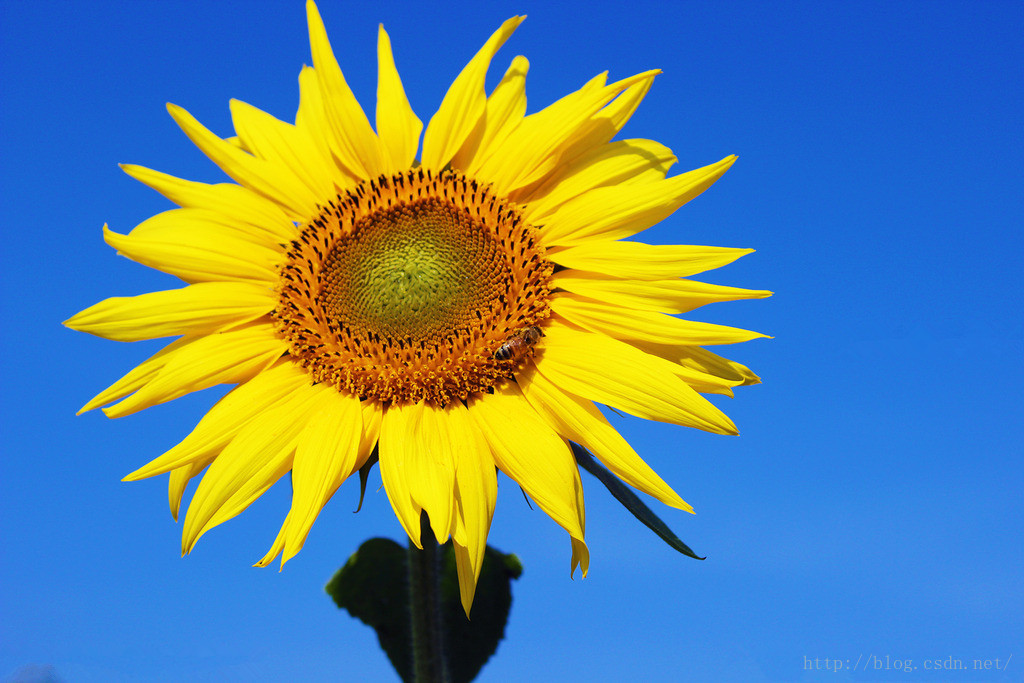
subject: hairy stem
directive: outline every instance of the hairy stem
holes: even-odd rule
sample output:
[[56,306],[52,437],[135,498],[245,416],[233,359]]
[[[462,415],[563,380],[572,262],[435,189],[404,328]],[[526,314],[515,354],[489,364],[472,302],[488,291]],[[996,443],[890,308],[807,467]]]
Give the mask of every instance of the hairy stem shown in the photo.
[[448,683],[450,679],[446,655],[444,626],[441,610],[440,582],[441,558],[440,548],[430,527],[428,516],[424,510],[421,517],[421,536],[422,550],[416,547],[410,539],[408,546],[408,559],[410,602],[410,616],[412,633],[414,681],[418,683]]

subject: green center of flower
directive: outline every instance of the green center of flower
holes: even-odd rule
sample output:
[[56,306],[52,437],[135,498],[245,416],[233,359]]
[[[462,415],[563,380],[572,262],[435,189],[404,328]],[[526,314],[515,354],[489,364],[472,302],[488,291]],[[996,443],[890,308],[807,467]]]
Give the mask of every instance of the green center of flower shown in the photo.
[[278,305],[274,312],[279,332],[289,343],[289,356],[308,370],[314,382],[330,384],[345,392],[384,403],[425,401],[441,407],[500,385],[530,359],[541,337],[540,325],[550,315],[548,283],[554,267],[544,256],[534,228],[523,221],[515,206],[458,172],[416,169],[363,182],[328,203],[291,244],[281,274]]
[[322,302],[326,314],[343,326],[376,333],[386,338],[411,342],[445,338],[455,329],[469,324],[474,312],[498,296],[497,285],[509,278],[509,270],[490,232],[474,222],[468,214],[436,198],[429,198],[373,214],[355,223],[351,236],[338,242],[324,260]]

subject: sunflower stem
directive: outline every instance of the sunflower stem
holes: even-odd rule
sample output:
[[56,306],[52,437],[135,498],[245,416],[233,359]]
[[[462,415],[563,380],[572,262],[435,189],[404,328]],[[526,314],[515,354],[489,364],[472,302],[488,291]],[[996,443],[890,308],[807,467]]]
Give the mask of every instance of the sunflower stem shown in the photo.
[[408,544],[408,561],[410,601],[410,617],[412,634],[414,682],[419,683],[448,683],[450,679],[445,643],[445,635],[441,609],[440,565],[441,561],[440,548],[431,529],[427,512],[422,511],[420,536],[423,549],[419,549],[410,540]]

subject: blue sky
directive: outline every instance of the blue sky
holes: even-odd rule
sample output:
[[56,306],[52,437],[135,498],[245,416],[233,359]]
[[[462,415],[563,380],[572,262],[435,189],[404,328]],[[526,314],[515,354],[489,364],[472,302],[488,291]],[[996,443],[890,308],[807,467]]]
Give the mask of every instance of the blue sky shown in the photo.
[[[376,25],[385,23],[413,107],[426,122],[457,72],[501,21],[519,12],[530,16],[497,57],[493,77],[518,53],[532,61],[526,89],[532,112],[607,69],[617,78],[657,66],[665,71],[622,135],[657,139],[676,151],[679,172],[737,153],[740,160],[712,189],[642,236],[643,241],[753,247],[759,251],[707,277],[715,283],[775,290],[773,299],[708,306],[694,318],[756,329],[775,337],[726,349],[765,380],[718,402],[742,429],[732,439],[618,416],[613,423],[697,511],[696,517],[660,507],[664,518],[706,561],[678,556],[632,519],[593,479],[586,479],[591,576],[569,581],[569,539],[504,478],[490,543],[523,559],[506,639],[478,680],[957,680],[1022,680],[1024,665],[1022,358],[1022,82],[1024,6],[1017,2],[687,3],[670,10],[666,3],[323,3],[321,11],[347,79],[368,111],[374,110]],[[125,161],[210,183],[223,177],[169,120],[164,102],[180,103],[218,134],[230,135],[229,97],[242,99],[285,119],[295,116],[298,68],[310,61],[302,2],[4,3],[0,55],[0,185],[4,231],[2,370],[3,459],[0,489],[0,675],[50,671],[63,681],[388,680],[393,674],[370,629],[332,607],[321,586],[364,538],[402,534],[375,476],[362,511],[354,516],[358,487],[346,484],[320,517],[303,552],[281,573],[249,567],[268,547],[287,508],[289,490],[281,484],[239,517],[207,534],[190,557],[178,558],[180,527],[169,518],[164,477],[128,485],[119,479],[181,438],[223,390],[211,390],[120,420],[73,414],[84,402],[159,347],[161,342],[119,344],[68,331],[57,323],[101,298],[174,287],[174,279],[117,257],[100,239],[103,223],[122,233],[170,204],[117,169]],[[812,671],[808,661],[885,662],[886,655],[917,670]],[[924,660],[999,660],[1005,671],[926,672]]]

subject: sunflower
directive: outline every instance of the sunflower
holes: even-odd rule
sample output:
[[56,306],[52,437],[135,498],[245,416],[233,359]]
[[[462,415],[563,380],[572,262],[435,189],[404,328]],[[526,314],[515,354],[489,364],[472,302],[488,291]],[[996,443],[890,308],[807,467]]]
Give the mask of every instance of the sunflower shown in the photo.
[[104,238],[119,254],[183,279],[183,288],[104,300],[70,318],[67,327],[118,341],[179,337],[86,404],[82,412],[102,406],[109,417],[123,416],[217,384],[236,384],[180,443],[124,479],[135,480],[170,473],[169,504],[176,519],[186,484],[205,470],[188,507],[182,533],[185,554],[205,532],[237,515],[290,471],[293,504],[261,566],[299,552],[316,517],[342,483],[377,458],[388,500],[413,543],[421,545],[421,512],[438,542],[453,539],[464,607],[471,605],[495,505],[498,469],[520,486],[571,537],[572,570],[588,571],[582,486],[569,441],[585,446],[620,479],[672,507],[693,511],[638,455],[605,419],[594,402],[640,417],[734,435],[734,423],[701,395],[759,381],[749,369],[702,348],[765,336],[753,332],[675,317],[710,302],[766,297],[770,292],[707,284],[683,278],[730,263],[751,250],[700,246],[663,246],[623,240],[663,219],[717,181],[736,157],[666,178],[675,158],[666,147],[644,138],[610,141],[633,114],[658,72],[652,70],[608,84],[604,73],[540,111],[525,116],[526,59],[518,55],[488,96],[484,82],[491,59],[524,18],[511,17],[491,36],[455,80],[425,130],[407,100],[384,28],[379,28],[376,132],[345,82],[314,3],[307,10],[313,64],[299,74],[300,102],[293,126],[240,101],[230,102],[236,137],[219,138],[178,105],[167,110],[189,138],[236,183],[201,184],[128,164],[123,170],[180,206],[147,219],[125,236],[104,228]]

